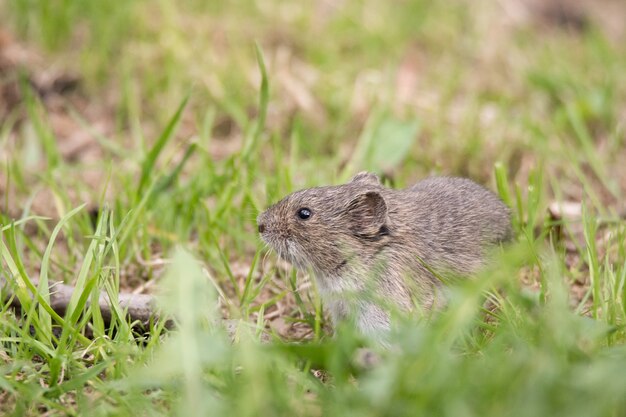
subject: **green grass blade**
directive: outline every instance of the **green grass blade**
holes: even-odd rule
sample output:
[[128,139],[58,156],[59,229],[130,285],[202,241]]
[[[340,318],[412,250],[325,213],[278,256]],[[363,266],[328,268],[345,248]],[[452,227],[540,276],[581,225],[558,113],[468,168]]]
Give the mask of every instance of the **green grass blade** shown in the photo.
[[58,166],[61,161],[61,157],[57,145],[57,141],[45,118],[43,108],[36,97],[30,85],[26,75],[21,78],[21,90],[24,95],[27,111],[32,122],[36,133],[45,151],[45,155],[47,159],[48,170],[51,170]]
[[173,137],[180,120],[183,112],[186,107],[190,97],[189,93],[181,102],[178,108],[153,146],[146,156],[141,166],[141,174],[136,195],[137,199],[140,199],[145,189],[149,182],[155,166],[157,158],[158,158],[165,146]]
[[[53,247],[60,232],[66,225],[70,219],[84,208],[86,204],[83,204],[75,208],[61,218],[53,230],[43,256],[41,264],[41,268],[39,282],[38,291],[42,298],[49,304],[50,302],[50,293],[48,276],[50,267],[50,261]],[[40,324],[49,341],[52,334],[52,326],[51,317],[47,311],[43,308],[39,308],[39,312]]]
[[261,75],[261,82],[259,100],[259,112],[254,130],[252,134],[248,139],[245,144],[241,154],[244,160],[248,159],[251,153],[255,148],[265,128],[265,125],[269,100],[269,84],[265,62],[262,51],[258,43],[255,43],[255,49],[257,61]]

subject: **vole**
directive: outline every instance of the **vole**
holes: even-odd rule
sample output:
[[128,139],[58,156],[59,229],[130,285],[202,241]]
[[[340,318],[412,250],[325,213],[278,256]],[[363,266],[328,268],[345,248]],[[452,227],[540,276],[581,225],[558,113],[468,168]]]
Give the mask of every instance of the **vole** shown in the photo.
[[469,276],[484,264],[488,249],[512,237],[510,210],[495,194],[467,178],[429,177],[408,188],[398,190],[386,188],[375,174],[362,171],[346,184],[311,188],[292,193],[260,214],[257,219],[258,230],[262,239],[283,258],[299,269],[312,268],[324,303],[329,310],[334,324],[349,316],[353,318],[359,330],[365,334],[379,333],[390,327],[389,307],[409,310],[417,304],[428,310],[438,303],[437,299],[443,284],[439,278],[443,275]]

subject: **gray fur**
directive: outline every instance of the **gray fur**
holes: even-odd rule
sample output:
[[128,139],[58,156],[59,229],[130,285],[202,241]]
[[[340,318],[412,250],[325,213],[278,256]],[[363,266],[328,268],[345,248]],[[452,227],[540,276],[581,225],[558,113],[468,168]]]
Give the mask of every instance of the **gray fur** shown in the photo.
[[[361,332],[369,334],[390,328],[389,307],[410,310],[416,302],[427,310],[438,304],[437,295],[442,284],[438,276],[469,276],[483,266],[488,248],[511,239],[510,211],[496,195],[468,179],[445,177],[431,177],[401,191],[385,188],[374,174],[362,172],[345,185],[310,188],[295,192],[269,208],[256,219],[262,239],[282,257],[301,269],[311,267],[317,280],[321,294],[334,322],[351,315]],[[299,208],[308,208],[313,215],[304,221],[297,216]]]

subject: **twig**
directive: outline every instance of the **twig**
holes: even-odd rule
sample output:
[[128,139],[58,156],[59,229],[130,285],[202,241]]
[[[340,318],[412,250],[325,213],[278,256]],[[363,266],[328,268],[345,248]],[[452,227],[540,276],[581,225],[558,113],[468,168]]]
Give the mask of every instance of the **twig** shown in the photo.
[[[124,310],[131,321],[139,321],[145,324],[156,317],[154,296],[146,294],[135,294],[121,292],[118,296],[119,307]],[[64,315],[75,288],[76,287],[59,283],[50,284],[50,307],[60,315]],[[5,278],[0,276],[0,294],[2,295],[3,301],[12,297],[11,302],[13,306],[21,308],[20,300],[14,296],[13,290],[11,284]],[[112,316],[111,302],[108,295],[103,291],[99,298],[99,307],[104,321],[110,324]],[[33,281],[34,285],[38,285],[38,281]]]

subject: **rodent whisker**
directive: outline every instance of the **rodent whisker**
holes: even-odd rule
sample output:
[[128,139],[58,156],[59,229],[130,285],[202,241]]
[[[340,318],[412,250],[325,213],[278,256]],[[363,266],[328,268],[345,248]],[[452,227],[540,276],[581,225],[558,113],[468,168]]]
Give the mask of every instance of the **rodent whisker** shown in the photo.
[[256,221],[257,217],[260,213],[259,211],[254,208],[249,207],[244,210],[244,218],[253,222],[256,224]]
[[263,271],[267,270],[265,264],[269,257],[270,253],[267,249],[269,248],[269,245],[267,243],[263,242],[263,246],[262,250],[266,251],[261,260],[261,266]]

